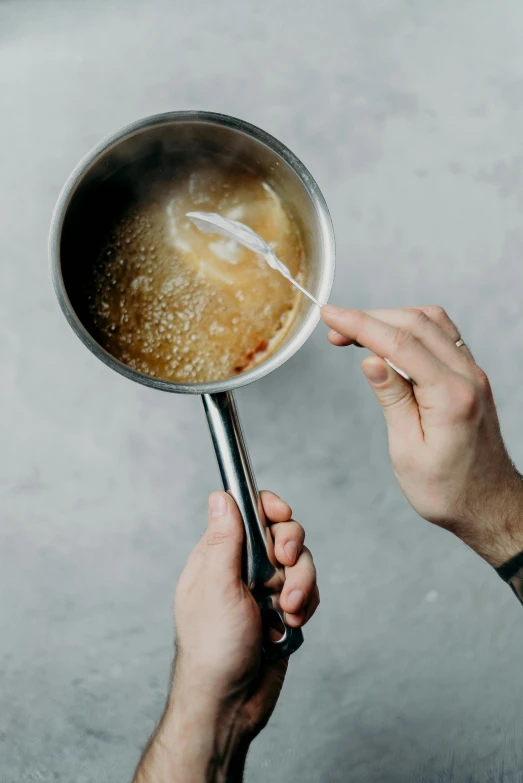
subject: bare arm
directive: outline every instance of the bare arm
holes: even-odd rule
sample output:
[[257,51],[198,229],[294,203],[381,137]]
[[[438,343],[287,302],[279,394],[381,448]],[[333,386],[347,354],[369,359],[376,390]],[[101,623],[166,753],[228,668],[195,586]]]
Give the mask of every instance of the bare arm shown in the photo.
[[[248,749],[251,742],[266,724],[277,702],[286,675],[287,659],[269,663],[261,657],[262,632],[260,612],[253,597],[241,578],[243,524],[234,501],[224,493],[212,493],[210,500],[208,529],[191,554],[177,586],[175,601],[177,647],[172,686],[161,721],[143,753],[134,777],[134,783],[241,783]],[[261,497],[274,541],[275,555],[285,568],[285,582],[280,601],[288,624],[297,627],[305,624],[320,603],[315,570],[310,552],[304,545],[304,528],[291,518],[291,508],[273,493],[262,492]]]
[[[477,364],[455,325],[440,306],[361,311],[324,307],[321,316],[331,328],[330,341],[337,346],[360,345],[377,354],[363,359],[362,368],[382,408],[386,420],[392,465],[399,484],[412,507],[425,519],[454,533],[491,565],[508,582],[521,600],[523,595],[523,482],[505,448],[489,380]],[[412,385],[391,369],[381,357],[387,357],[411,377]]]
[[203,783],[241,783],[250,739],[243,734],[238,714],[225,709],[221,710],[206,698],[191,698],[190,694],[178,693],[175,684],[158,728],[149,741],[136,772],[134,783]]

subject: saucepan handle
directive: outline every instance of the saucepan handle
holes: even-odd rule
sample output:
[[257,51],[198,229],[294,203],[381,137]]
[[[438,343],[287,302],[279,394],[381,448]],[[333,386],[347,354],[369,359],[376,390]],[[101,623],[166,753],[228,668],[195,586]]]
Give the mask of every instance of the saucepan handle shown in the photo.
[[264,633],[263,647],[266,658],[273,660],[289,656],[303,644],[303,635],[301,629],[292,628],[286,624],[279,603],[279,598],[284,582],[283,568],[276,561],[271,533],[268,528],[256,485],[234,398],[230,391],[203,396],[203,402],[225,491],[229,492],[237,504],[244,522],[245,534],[243,577],[257,602],[262,614]]

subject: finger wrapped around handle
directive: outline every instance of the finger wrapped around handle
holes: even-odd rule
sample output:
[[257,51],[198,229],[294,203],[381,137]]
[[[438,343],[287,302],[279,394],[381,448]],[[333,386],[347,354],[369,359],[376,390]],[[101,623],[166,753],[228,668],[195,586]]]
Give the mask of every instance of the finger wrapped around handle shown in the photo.
[[300,647],[303,642],[303,634],[300,628],[291,628],[286,622],[278,600],[285,580],[283,569],[276,560],[272,538],[266,522],[262,504],[259,497],[234,398],[231,392],[224,392],[212,395],[203,395],[203,402],[216,454],[224,488],[234,498],[243,520],[245,529],[245,540],[243,564],[243,577],[256,600],[261,611],[264,631],[263,646],[265,657],[270,660],[287,657]]

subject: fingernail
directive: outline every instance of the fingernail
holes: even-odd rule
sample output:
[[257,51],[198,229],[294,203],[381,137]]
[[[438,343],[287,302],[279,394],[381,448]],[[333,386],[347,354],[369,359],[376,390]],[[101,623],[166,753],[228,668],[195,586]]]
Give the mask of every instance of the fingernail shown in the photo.
[[227,503],[226,499],[222,493],[217,492],[210,494],[209,501],[209,510],[211,518],[215,518],[223,516],[227,510]]
[[343,308],[337,306],[331,305],[326,305],[322,308],[322,312],[326,315],[336,316],[343,312]]
[[298,551],[297,543],[294,541],[289,541],[285,544],[284,549],[285,553],[290,562],[294,564],[296,560]]
[[299,589],[296,589],[291,591],[287,598],[288,611],[290,611],[293,613],[297,612],[302,606],[304,601],[304,595],[303,591]]
[[386,365],[380,363],[372,362],[364,365],[363,369],[366,376],[371,383],[377,384],[385,382],[388,378],[388,369]]
[[305,618],[305,610],[297,613],[285,613],[285,620],[291,627],[296,628],[302,625]]

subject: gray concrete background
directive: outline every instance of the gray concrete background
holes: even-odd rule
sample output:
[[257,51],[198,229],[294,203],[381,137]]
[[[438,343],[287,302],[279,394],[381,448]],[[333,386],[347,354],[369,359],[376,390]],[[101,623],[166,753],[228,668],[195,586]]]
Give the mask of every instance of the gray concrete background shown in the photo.
[[[219,483],[198,399],[165,396],[133,385],[96,362],[71,333],[54,301],[47,268],[46,241],[51,212],[61,186],[75,163],[98,139],[142,115],[181,108],[204,108],[232,113],[262,126],[292,147],[318,179],[332,211],[337,235],[338,267],[333,301],[358,306],[441,303],[449,310],[492,380],[510,453],[523,465],[522,362],[523,232],[523,6],[519,0],[351,0],[243,2],[71,2],[4,0],[0,2],[0,412],[0,781],[128,781],[141,749],[162,708],[172,649],[171,600],[177,576],[205,524],[207,493]],[[288,365],[238,396],[259,482],[288,498],[306,529],[317,562],[323,601],[291,670],[275,717],[252,749],[246,779],[251,783],[516,781],[523,766],[521,713],[523,622],[521,607],[489,568],[450,536],[419,520],[403,499],[389,468],[383,419],[359,369],[361,353],[329,348],[323,327]]]

